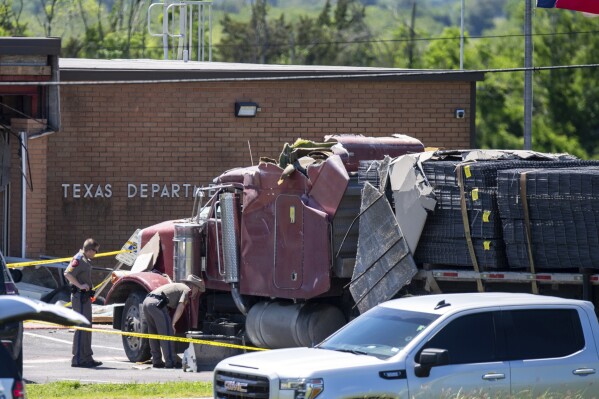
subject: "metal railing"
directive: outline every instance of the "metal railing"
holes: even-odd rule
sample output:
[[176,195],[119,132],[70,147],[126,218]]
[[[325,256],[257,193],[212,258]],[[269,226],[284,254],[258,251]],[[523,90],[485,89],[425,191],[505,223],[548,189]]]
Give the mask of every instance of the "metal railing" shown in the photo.
[[[188,61],[194,57],[194,37],[197,37],[197,48],[195,52],[198,61],[205,61],[207,52],[208,61],[212,61],[212,0],[187,0],[173,1],[165,0],[164,2],[151,4],[148,9],[148,33],[152,36],[158,36],[163,38],[164,60],[173,59]],[[152,32],[152,10],[156,7],[162,7],[162,32]]]

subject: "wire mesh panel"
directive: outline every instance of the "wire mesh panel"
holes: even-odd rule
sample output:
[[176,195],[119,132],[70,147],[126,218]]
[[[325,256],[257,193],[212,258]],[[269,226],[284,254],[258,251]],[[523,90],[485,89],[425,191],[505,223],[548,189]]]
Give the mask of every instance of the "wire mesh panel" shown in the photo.
[[[539,258],[548,260],[539,264],[539,268],[562,268],[599,266],[599,262],[586,254],[596,245],[599,216],[599,162],[579,160],[569,156],[554,159],[522,158],[465,162],[460,159],[442,160],[430,160],[423,163],[423,170],[432,187],[437,204],[434,211],[429,214],[415,255],[417,262],[466,266],[473,266],[466,239],[462,202],[467,216],[467,224],[477,260],[482,268],[508,268],[520,269],[529,267],[525,231],[521,222],[524,217],[520,195],[520,171],[531,173],[527,186],[528,209],[532,220],[534,253],[543,252],[552,256],[538,254]],[[550,220],[554,225],[537,221]],[[462,190],[457,183],[461,180],[463,184]]]
[[[420,240],[414,256],[417,263],[424,263],[444,265],[449,265],[461,267],[473,267],[473,265],[465,239],[432,239]],[[473,239],[473,245],[479,267],[490,269],[502,269],[508,266],[503,239],[491,240]]]
[[[599,268],[599,230],[599,167],[596,162],[588,161],[578,167],[551,169],[512,169],[499,172],[498,179],[498,201],[510,267],[530,267],[528,248],[527,228],[530,233],[530,247],[535,268],[543,269]],[[528,222],[525,217],[525,210],[528,210]],[[526,202],[522,201],[524,193]]]

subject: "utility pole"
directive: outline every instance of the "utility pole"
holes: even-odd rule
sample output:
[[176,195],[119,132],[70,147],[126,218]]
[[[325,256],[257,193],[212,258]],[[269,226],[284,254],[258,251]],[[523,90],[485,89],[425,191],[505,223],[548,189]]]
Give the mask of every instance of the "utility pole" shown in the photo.
[[416,1],[413,2],[410,28],[409,26],[410,34],[409,32],[410,38],[408,48],[408,68],[412,69],[414,65],[414,59],[415,37],[415,28],[416,6]]
[[524,92],[524,150],[532,150],[532,116],[533,96],[532,77],[533,55],[532,28],[532,9],[531,0],[525,0],[525,25],[524,29],[525,39],[525,69]]
[[461,0],[461,4],[460,31],[461,32],[460,37],[460,70],[464,69],[463,68],[464,54],[464,16],[465,0]]

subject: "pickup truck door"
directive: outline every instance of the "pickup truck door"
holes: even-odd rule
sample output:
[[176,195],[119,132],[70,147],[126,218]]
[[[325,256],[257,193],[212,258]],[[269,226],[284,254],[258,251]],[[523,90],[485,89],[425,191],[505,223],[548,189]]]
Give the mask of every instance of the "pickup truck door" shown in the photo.
[[525,391],[527,397],[538,397],[547,395],[551,397],[595,397],[599,396],[598,375],[599,366],[596,349],[590,321],[587,314],[582,308],[549,309],[505,310],[502,315],[507,337],[507,353],[510,364],[512,380],[511,394],[516,397]]
[[[496,329],[496,321],[499,311],[485,311],[464,313],[458,314],[440,327],[427,341],[416,350],[414,354],[408,357],[407,366],[408,385],[411,398],[490,397],[509,397],[510,387],[510,377],[509,362],[501,361],[504,349],[503,337],[498,336]],[[420,352],[426,348],[444,349],[448,351],[449,359],[449,364],[431,367],[429,376],[417,376],[415,371],[417,366]]]

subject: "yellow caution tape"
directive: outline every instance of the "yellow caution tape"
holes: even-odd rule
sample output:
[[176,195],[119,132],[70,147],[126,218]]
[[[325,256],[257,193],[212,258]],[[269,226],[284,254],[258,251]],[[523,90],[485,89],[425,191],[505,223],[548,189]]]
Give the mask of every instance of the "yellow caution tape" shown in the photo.
[[[7,264],[7,268],[16,268],[23,267],[40,265],[57,263],[64,262],[70,262],[74,257],[69,257],[67,258],[60,258],[48,260],[42,260],[14,263]],[[131,252],[134,250],[118,250],[120,251],[115,251],[95,254],[95,257],[104,257],[117,255],[123,253]]]
[[479,196],[479,192],[478,188],[476,188],[472,190],[471,195],[473,200],[476,201],[478,200]]
[[[103,284],[108,280],[111,279],[111,275],[110,275],[107,277],[101,282],[95,286],[93,288],[94,292],[96,290]],[[72,303],[73,302],[69,302],[62,305],[65,307],[71,307]],[[94,302],[93,299],[92,302]]]
[[[68,326],[71,328],[83,331],[98,333],[116,334],[117,335],[151,339],[166,340],[170,341],[191,343],[214,346],[245,350],[260,351],[266,351],[270,349],[246,346],[221,342],[197,339],[172,336],[167,336],[155,334],[127,332],[116,330],[108,330],[74,326]],[[56,325],[55,323],[34,321],[32,322],[45,324]]]
[[[142,333],[126,332],[115,330],[107,330],[82,327],[72,326],[69,328],[90,332],[114,334],[141,338],[164,340],[192,343],[230,348],[237,349],[257,351],[264,351],[268,349],[247,346],[234,344],[230,344],[221,342],[179,337]],[[39,265],[66,262],[70,262],[73,257],[56,259],[35,261],[7,264],[7,267],[14,268]],[[97,254],[96,257],[103,257],[116,255],[122,253],[132,252],[134,250],[121,250]],[[109,275],[106,279],[94,287],[94,291],[107,280],[111,278]],[[64,305],[66,307],[71,306],[70,302]],[[41,323],[55,325],[57,324],[41,322]]]

